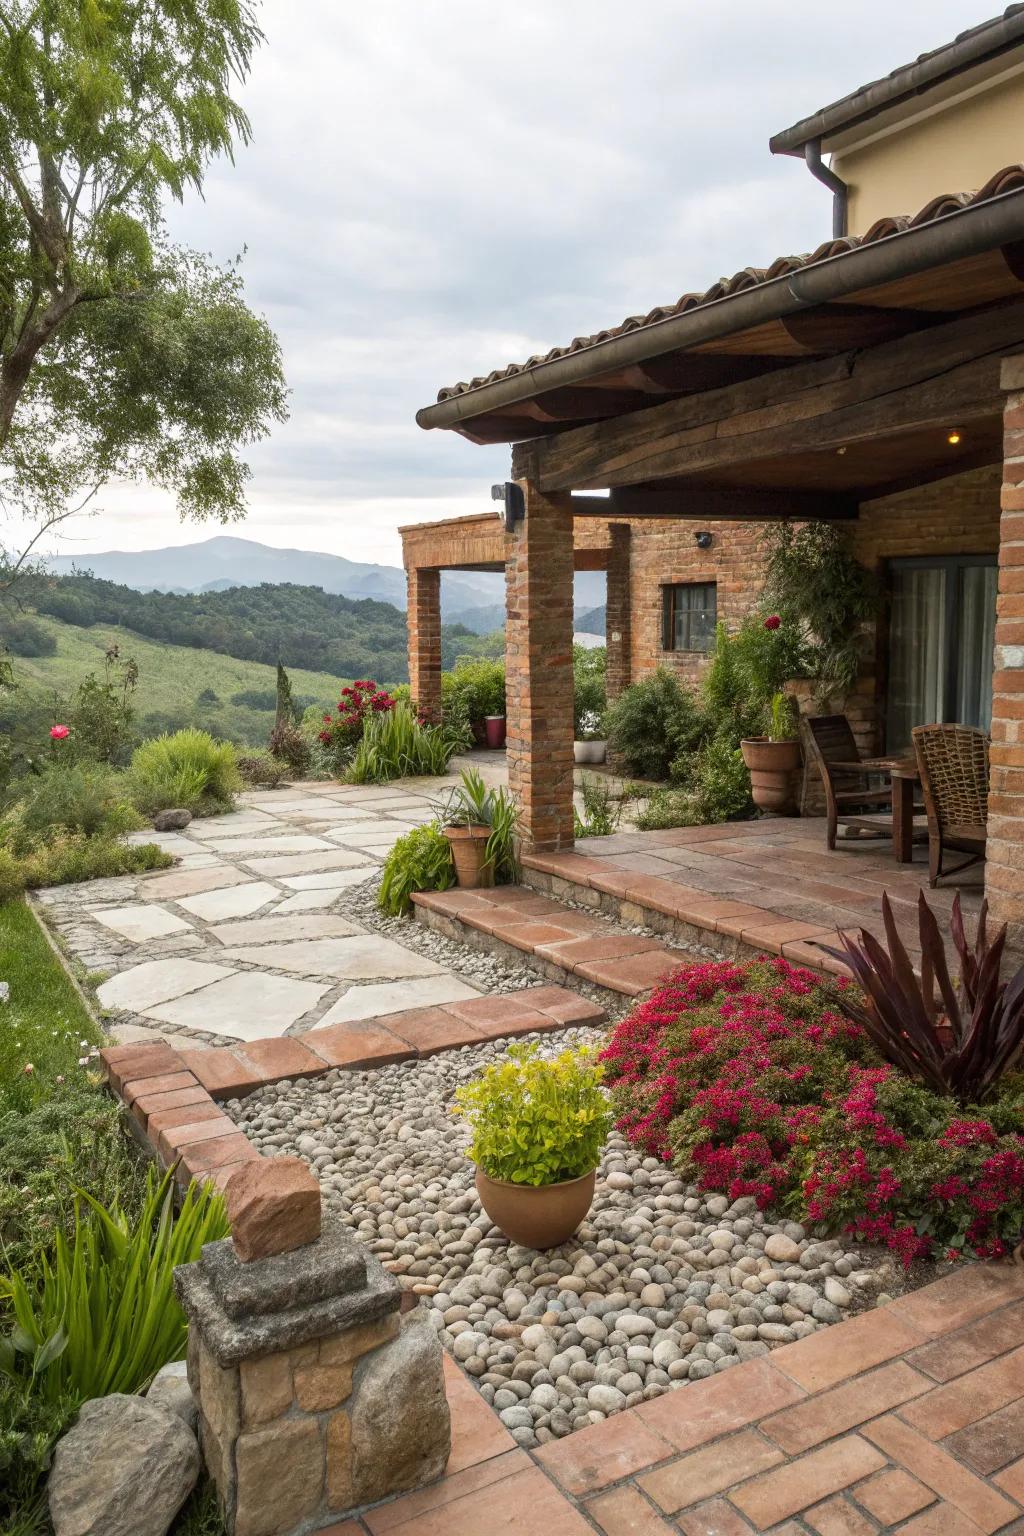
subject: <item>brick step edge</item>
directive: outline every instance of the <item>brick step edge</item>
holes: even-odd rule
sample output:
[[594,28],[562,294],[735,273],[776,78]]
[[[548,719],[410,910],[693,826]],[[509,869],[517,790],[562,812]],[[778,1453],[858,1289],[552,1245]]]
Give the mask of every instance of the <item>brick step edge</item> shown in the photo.
[[629,874],[597,857],[569,854],[522,854],[522,883],[543,896],[571,901],[630,926],[643,925],[686,948],[699,947],[723,959],[746,961],[766,953],[780,955],[797,965],[829,975],[850,976],[848,967],[820,949],[820,942],[839,947],[838,930],[785,918],[766,908],[690,888],[655,876]]
[[133,1131],[165,1168],[177,1164],[179,1184],[211,1181],[220,1188],[241,1164],[261,1156],[216,1101],[241,1096],[280,1082],[316,1077],[338,1069],[354,1070],[425,1058],[438,1052],[503,1038],[604,1023],[606,1014],[598,1005],[558,986],[539,986],[509,995],[486,995],[443,1006],[411,1010],[353,1023],[334,1024],[299,1037],[277,1037],[212,1048],[172,1047],[165,1042],[104,1047],[99,1057],[108,1086],[129,1112]]

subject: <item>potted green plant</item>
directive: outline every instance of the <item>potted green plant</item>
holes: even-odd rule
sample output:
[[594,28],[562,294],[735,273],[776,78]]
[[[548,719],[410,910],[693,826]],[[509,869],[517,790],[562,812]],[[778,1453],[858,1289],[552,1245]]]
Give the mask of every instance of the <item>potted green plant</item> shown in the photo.
[[792,815],[797,813],[796,793],[797,773],[802,760],[793,701],[780,691],[771,696],[768,707],[768,728],[766,736],[745,739],[740,742],[744,762],[750,772],[752,798],[759,809],[779,815]]
[[583,712],[576,724],[574,744],[574,761],[578,764],[599,764],[605,761],[607,746],[607,735],[603,727],[603,717],[593,710],[588,710]]
[[597,764],[605,760],[607,745],[607,733],[604,727],[604,717],[607,705],[605,670],[605,651],[602,646],[589,650],[580,646],[574,646],[574,759],[576,763]]
[[569,1240],[591,1207],[600,1154],[613,1119],[602,1085],[603,1070],[587,1050],[567,1050],[550,1060],[541,1059],[536,1046],[512,1046],[505,1058],[456,1091],[456,1110],[464,1115],[472,1134],[467,1156],[477,1165],[476,1186],[486,1215],[514,1242],[538,1251]]
[[464,769],[461,775],[460,783],[438,801],[435,809],[443,834],[451,845],[457,884],[463,888],[488,887],[516,879],[518,872],[514,843],[520,816],[516,802],[504,787],[489,789],[477,769]]

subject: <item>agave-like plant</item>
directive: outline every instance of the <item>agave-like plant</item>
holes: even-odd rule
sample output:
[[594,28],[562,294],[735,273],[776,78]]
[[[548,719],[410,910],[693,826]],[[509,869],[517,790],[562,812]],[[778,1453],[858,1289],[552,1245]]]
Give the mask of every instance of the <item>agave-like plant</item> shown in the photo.
[[846,1016],[863,1028],[882,1056],[909,1076],[961,1104],[980,1104],[993,1094],[1002,1076],[1018,1061],[1024,1048],[1024,966],[1005,982],[999,978],[1007,931],[1005,924],[990,941],[987,930],[987,902],[983,902],[973,948],[966,938],[959,896],[954,897],[949,931],[961,965],[956,985],[951,977],[940,927],[922,892],[918,904],[921,962],[918,974],[901,940],[886,893],[881,900],[888,948],[865,929],[857,940],[842,934],[843,950],[828,948],[827,952],[848,964],[863,993],[863,1001],[850,992],[843,994],[839,1005]]

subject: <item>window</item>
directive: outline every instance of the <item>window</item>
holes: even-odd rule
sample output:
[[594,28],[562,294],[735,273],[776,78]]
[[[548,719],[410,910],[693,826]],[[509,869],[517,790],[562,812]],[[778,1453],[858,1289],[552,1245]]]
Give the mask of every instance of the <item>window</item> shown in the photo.
[[684,651],[707,652],[713,649],[717,616],[716,583],[670,585],[663,588],[663,649],[669,651]]
[[891,559],[889,565],[888,687],[887,692],[886,750],[898,751],[910,746],[912,726],[952,720],[988,731],[991,723],[993,655],[996,618],[997,568],[995,555]]

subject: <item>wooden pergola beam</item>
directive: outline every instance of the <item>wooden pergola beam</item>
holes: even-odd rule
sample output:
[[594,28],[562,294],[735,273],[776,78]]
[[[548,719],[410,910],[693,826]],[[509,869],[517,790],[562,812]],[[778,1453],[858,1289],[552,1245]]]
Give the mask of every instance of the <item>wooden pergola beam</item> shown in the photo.
[[[634,517],[696,521],[709,520],[767,520],[832,521],[856,519],[859,510],[857,496],[823,492],[719,485],[713,486],[687,481],[676,486],[655,488],[627,487],[613,490],[610,500],[604,502],[604,516]],[[581,498],[573,497],[573,511]]]
[[552,439],[520,445],[513,454],[514,474],[549,492],[574,488],[636,486],[647,481],[677,477],[713,477],[716,472],[791,454],[820,452],[901,433],[966,422],[999,411],[999,358],[1024,341],[1024,302],[1013,302],[860,351],[809,363],[704,394],[672,400],[622,418],[567,431]]

